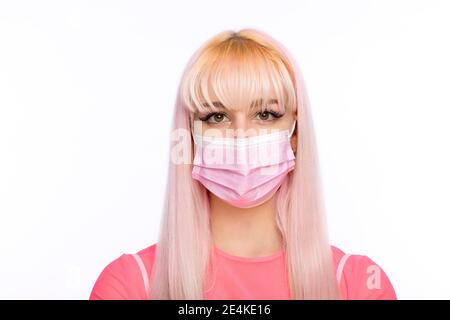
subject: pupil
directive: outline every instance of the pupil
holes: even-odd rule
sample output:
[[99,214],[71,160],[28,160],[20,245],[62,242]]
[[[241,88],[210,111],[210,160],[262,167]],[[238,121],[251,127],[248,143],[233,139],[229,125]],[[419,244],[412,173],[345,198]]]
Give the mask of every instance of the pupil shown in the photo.
[[215,116],[215,120],[222,120],[222,116],[224,115],[221,114],[216,114]]

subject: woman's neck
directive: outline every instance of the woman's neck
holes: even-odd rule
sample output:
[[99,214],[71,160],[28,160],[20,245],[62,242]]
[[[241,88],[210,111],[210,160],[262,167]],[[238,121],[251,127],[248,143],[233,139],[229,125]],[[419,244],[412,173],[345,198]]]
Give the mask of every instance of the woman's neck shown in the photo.
[[210,199],[211,227],[214,243],[218,248],[233,255],[250,257],[265,256],[269,255],[281,249],[282,245],[282,237],[275,220],[275,202],[273,197],[261,205],[251,208],[238,208],[230,205],[211,193],[209,193]]

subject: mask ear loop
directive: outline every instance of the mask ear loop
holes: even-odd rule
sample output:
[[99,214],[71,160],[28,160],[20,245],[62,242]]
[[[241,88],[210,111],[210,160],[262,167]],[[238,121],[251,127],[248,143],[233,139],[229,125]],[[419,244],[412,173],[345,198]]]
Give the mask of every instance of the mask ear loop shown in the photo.
[[288,137],[291,138],[292,135],[296,127],[296,124],[297,120],[295,120],[292,128],[290,132]]
[[190,128],[191,136],[195,145],[199,144],[198,143],[195,138],[194,132],[193,129],[194,125],[193,116],[191,113],[189,117],[190,121],[189,120],[190,124]]
[[[294,122],[294,123],[293,127],[290,133],[289,134],[289,139],[291,138],[296,127],[297,121],[296,119]],[[294,156],[296,156],[296,150],[294,151],[295,150],[291,150],[294,152]]]
[[198,144],[195,138],[195,136],[192,129],[191,130],[191,134],[194,144],[197,145]]

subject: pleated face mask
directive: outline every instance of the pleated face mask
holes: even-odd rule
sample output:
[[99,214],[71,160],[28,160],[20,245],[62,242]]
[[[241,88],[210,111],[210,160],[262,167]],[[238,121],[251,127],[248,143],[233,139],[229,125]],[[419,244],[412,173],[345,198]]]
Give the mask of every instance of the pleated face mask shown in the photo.
[[291,147],[290,139],[294,131],[296,122],[295,121],[291,131],[285,130],[244,138],[206,136],[194,134],[193,138],[196,146],[193,164],[192,177],[197,180],[212,193],[233,206],[243,208],[253,207],[261,204],[271,198],[278,189],[289,172],[295,168],[295,156]]

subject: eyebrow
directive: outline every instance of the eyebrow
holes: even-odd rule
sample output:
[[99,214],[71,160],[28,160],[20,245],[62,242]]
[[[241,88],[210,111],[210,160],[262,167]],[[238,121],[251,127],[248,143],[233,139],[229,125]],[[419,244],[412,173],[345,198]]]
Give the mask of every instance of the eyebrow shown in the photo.
[[[219,101],[212,101],[213,105],[218,108],[225,108],[225,106]],[[252,106],[256,107],[256,106],[261,104],[263,99],[260,99],[252,101]],[[267,102],[267,104],[278,104],[278,100],[276,99],[269,99]],[[206,102],[202,104],[204,107],[208,108],[210,107],[208,103]]]

